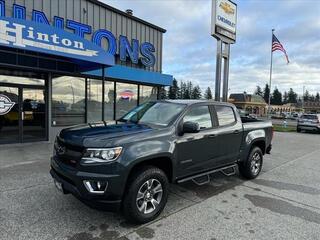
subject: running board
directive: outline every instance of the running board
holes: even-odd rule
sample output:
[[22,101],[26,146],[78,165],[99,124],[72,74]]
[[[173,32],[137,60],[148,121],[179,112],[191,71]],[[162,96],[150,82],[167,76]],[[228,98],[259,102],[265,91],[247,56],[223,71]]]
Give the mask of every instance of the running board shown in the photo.
[[[229,176],[234,175],[236,172],[236,164],[232,164],[234,165],[231,165],[220,168],[199,174],[185,178],[178,180],[177,183],[181,183],[186,182],[192,180],[195,184],[199,185],[203,185],[209,183],[210,181],[210,176],[208,175],[218,172],[222,172],[224,175]],[[197,178],[204,177],[202,176],[206,176],[207,177],[205,181],[201,182],[197,181]],[[226,169],[232,169],[232,172],[228,173],[224,170],[228,170]]]
[[229,170],[233,170],[230,172],[225,171],[229,169],[221,170],[221,173],[228,177],[231,176],[235,175],[236,173],[236,167],[234,166],[229,168],[231,169]]

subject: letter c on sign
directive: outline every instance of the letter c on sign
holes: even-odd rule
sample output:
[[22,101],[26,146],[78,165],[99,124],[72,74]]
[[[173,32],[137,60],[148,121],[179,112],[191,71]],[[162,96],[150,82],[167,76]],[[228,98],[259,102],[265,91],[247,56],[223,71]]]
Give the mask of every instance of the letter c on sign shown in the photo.
[[116,53],[117,47],[116,39],[113,34],[109,31],[108,30],[100,29],[94,33],[92,38],[92,42],[101,47],[102,47],[102,40],[103,38],[107,39],[108,43],[108,48],[107,52],[113,55],[117,54]]

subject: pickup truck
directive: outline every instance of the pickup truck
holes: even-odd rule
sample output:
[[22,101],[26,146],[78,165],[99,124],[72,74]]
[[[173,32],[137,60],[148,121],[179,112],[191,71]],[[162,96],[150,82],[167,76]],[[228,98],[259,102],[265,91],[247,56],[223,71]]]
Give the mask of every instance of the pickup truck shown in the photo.
[[161,213],[166,204],[168,196],[168,188],[170,183],[178,184],[190,180],[199,185],[208,183],[213,172],[222,172],[227,175],[234,174],[237,166],[242,176],[248,179],[253,179],[257,177],[262,169],[263,155],[270,152],[273,130],[271,122],[250,119],[247,123],[243,123],[237,111],[236,107],[232,104],[201,100],[162,100],[145,103],[137,107],[113,123],[87,124],[73,127],[62,130],[56,139],[54,146],[54,152],[51,162],[51,173],[56,187],[64,193],[71,193],[89,206],[114,211],[120,209],[129,221],[139,223],[145,223],[154,219]]

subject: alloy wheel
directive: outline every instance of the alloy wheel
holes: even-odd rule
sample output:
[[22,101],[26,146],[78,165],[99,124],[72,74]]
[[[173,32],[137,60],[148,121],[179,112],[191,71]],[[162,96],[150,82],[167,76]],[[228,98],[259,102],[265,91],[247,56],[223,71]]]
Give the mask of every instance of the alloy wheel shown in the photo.
[[139,211],[144,214],[149,214],[155,211],[158,207],[162,199],[163,191],[162,184],[156,179],[150,179],[143,183],[142,185],[139,189],[136,200],[136,204]]
[[259,153],[257,152],[252,156],[251,165],[251,170],[252,174],[257,175],[259,173],[261,166],[261,157]]

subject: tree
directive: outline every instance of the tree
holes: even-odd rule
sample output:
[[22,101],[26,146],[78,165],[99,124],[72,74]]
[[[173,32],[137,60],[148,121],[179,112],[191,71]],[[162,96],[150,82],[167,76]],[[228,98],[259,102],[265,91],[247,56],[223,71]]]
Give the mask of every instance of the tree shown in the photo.
[[288,103],[288,94],[286,90],[283,95],[283,104],[284,104]]
[[291,87],[288,93],[288,103],[297,103],[297,95],[298,97],[297,93],[294,92],[292,88]]
[[312,94],[311,96],[310,94],[309,101],[314,102],[315,102],[315,96]]
[[263,92],[260,86],[256,86],[256,89],[254,93],[256,95],[258,95],[262,97],[264,96]]
[[269,101],[270,89],[268,84],[266,84],[264,89],[263,92],[263,97],[266,103],[270,102]]
[[271,100],[271,104],[278,105],[282,105],[282,94],[276,87],[272,94]]
[[160,87],[159,90],[159,95],[160,99],[167,99],[167,91],[165,87]]
[[320,102],[320,95],[318,91],[315,97],[315,101],[317,102]]
[[185,94],[186,90],[186,84],[185,83],[181,81],[180,84],[180,97],[178,98],[183,99],[184,99],[186,92]]
[[193,90],[193,86],[191,81],[189,81],[186,83],[182,82],[181,85],[181,91],[183,90],[182,94],[181,92],[182,98],[183,99],[191,99],[191,95]]
[[305,101],[309,101],[310,99],[310,95],[307,89],[303,95],[303,100]]
[[168,92],[168,98],[171,99],[178,99],[179,97],[179,90],[178,83],[176,79],[173,79],[172,87],[171,85]]
[[208,100],[213,98],[211,89],[209,88],[211,87],[208,87],[205,92],[204,97],[205,99],[209,99]]
[[199,85],[195,86],[192,90],[191,97],[193,99],[200,99],[202,95],[201,91],[201,87],[200,89]]

